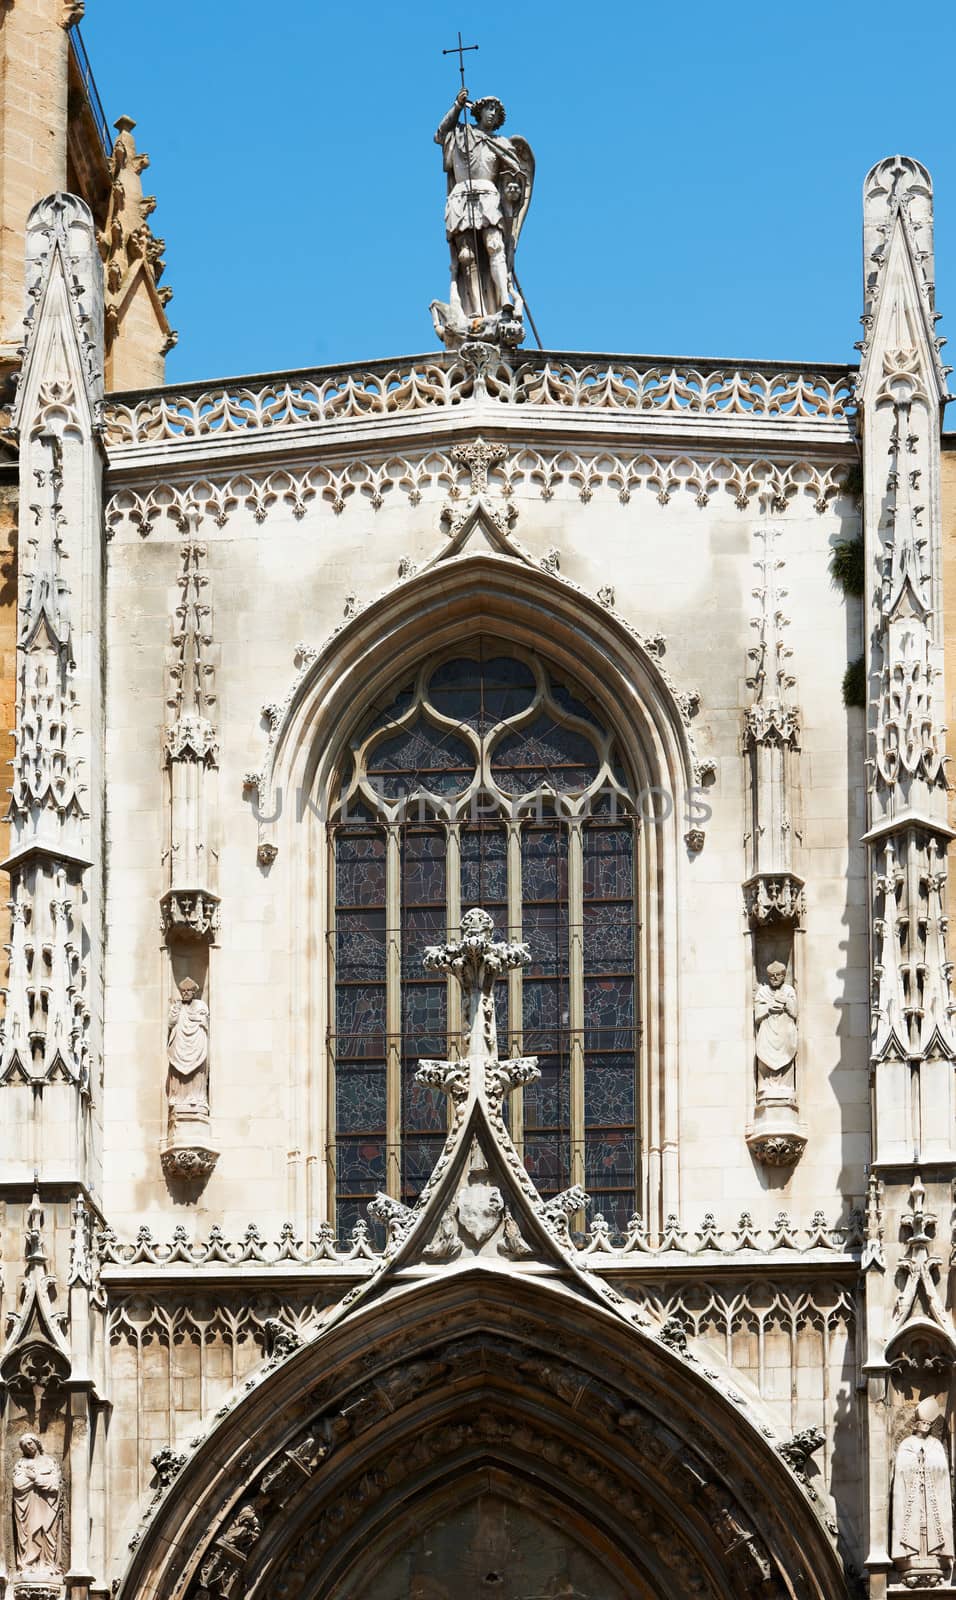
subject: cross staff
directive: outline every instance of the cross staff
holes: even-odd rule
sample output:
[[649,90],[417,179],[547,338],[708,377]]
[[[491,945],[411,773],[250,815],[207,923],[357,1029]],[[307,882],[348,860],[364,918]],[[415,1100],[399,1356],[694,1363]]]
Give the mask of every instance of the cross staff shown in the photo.
[[[472,232],[474,257],[472,270],[477,291],[478,301],[484,316],[484,304],[479,261],[479,249],[471,168],[471,145],[465,107],[461,108],[461,120],[464,133],[464,147],[466,163],[469,208],[472,220]],[[466,88],[463,57],[466,52],[479,49],[478,43],[464,47],[460,29],[458,29],[458,45],[442,50],[443,57],[449,54],[458,54],[462,90]]]
[[465,78],[463,58],[464,53],[472,50],[476,51],[480,48],[477,43],[469,46],[463,46],[461,31],[458,29],[458,42],[456,46],[447,48],[442,51],[443,56],[456,53],[459,55],[459,66],[461,78],[461,88],[465,88]]

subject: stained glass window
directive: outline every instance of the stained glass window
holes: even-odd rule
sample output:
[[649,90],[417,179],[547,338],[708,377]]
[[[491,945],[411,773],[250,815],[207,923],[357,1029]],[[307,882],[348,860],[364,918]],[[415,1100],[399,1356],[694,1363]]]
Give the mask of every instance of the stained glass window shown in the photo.
[[496,987],[500,1049],[538,1055],[542,1079],[511,1098],[508,1122],[530,1173],[545,1196],[581,1182],[610,1222],[621,1228],[637,1205],[639,1020],[636,976],[635,819],[626,772],[605,711],[581,685],[526,651],[479,639],[471,651],[437,657],[390,693],[388,703],[367,713],[341,767],[342,810],[331,826],[334,877],[333,988],[330,1031],[332,1151],[338,1229],[346,1233],[379,1188],[412,1202],[432,1170],[445,1136],[448,1110],[443,1096],[413,1081],[420,1057],[454,1057],[462,1045],[458,987],[421,966],[424,947],[456,935],[462,911],[478,904],[490,912],[501,935],[529,943],[533,964]]

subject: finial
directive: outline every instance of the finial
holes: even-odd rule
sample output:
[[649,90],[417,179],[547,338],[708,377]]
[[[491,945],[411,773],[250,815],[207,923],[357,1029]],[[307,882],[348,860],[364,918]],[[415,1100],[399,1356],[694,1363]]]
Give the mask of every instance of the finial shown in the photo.
[[422,961],[427,970],[447,972],[460,982],[465,1000],[468,1032],[466,1061],[421,1061],[417,1079],[450,1093],[457,1102],[463,1102],[470,1093],[484,1094],[490,1103],[500,1108],[501,1099],[520,1084],[531,1082],[541,1075],[534,1057],[515,1057],[503,1062],[499,1060],[494,995],[494,983],[512,969],[527,965],[532,959],[529,947],[521,942],[495,941],[493,919],[486,910],[476,907],[463,913],[460,940],[427,948]]

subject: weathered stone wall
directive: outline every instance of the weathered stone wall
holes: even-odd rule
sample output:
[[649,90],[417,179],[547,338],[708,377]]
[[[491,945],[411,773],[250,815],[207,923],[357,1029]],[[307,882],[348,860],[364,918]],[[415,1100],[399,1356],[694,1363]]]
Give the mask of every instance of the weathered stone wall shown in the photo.
[[17,0],[0,13],[0,340],[11,355],[21,340],[24,309],[23,268],[26,219],[33,205],[44,195],[67,186],[68,37],[66,26],[68,7],[63,0]]

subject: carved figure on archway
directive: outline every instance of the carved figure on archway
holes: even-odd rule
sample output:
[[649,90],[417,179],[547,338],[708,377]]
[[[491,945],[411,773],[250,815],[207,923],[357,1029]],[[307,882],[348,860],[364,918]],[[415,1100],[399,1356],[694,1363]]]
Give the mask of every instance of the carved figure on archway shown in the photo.
[[23,1575],[54,1576],[61,1572],[60,1549],[63,1504],[61,1471],[59,1466],[44,1450],[41,1440],[36,1434],[26,1433],[19,1441],[20,1456],[14,1467],[12,1478],[14,1552],[17,1569]]
[[936,1587],[947,1577],[954,1555],[953,1514],[949,1465],[945,1448],[931,1430],[940,1413],[935,1399],[921,1401],[917,1408],[910,1434],[901,1441],[896,1452],[893,1475],[891,1555],[905,1587]]
[[185,978],[179,986],[179,994],[170,1007],[167,1025],[167,1056],[169,1068],[167,1094],[171,1113],[195,1117],[209,1115],[208,1086],[208,1056],[209,1008],[201,998],[198,985],[190,978]]

